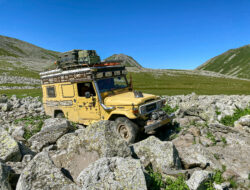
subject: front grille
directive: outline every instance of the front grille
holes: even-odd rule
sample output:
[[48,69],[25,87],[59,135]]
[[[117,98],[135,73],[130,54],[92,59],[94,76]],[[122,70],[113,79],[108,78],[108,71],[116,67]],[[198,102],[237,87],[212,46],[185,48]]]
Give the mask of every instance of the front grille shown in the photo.
[[162,100],[158,100],[156,101],[142,105],[139,107],[139,110],[140,114],[145,115],[153,112],[154,111],[158,110],[162,107],[163,103]]
[[153,111],[157,108],[156,103],[151,104],[146,106],[146,111],[149,112]]

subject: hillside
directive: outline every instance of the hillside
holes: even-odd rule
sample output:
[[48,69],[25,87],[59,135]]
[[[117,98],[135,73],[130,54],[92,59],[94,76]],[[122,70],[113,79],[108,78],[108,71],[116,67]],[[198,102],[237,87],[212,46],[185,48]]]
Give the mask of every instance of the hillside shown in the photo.
[[250,79],[250,45],[247,45],[242,47],[234,49],[231,49],[226,52],[211,59],[206,62],[202,65],[197,68],[196,70],[204,70],[211,71],[219,73],[237,77],[242,78]]
[[[31,70],[35,70],[40,71],[49,66],[53,61],[57,59],[58,53],[58,52],[47,50],[34,45],[17,39],[4,36],[0,35],[0,61],[8,62],[11,64],[9,65],[14,64],[18,61],[18,67],[27,67]],[[0,68],[3,69],[2,64],[0,64]]]
[[123,54],[115,54],[105,59],[106,60],[120,60],[122,61],[122,65],[126,66],[127,67],[133,67],[142,68],[142,66],[135,60],[130,56]]

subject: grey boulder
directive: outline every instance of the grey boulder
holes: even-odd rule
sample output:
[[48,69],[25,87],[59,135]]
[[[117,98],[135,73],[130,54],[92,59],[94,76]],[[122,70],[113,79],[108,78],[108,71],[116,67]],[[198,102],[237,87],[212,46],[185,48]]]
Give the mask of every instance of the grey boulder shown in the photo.
[[10,190],[12,189],[10,185],[9,180],[10,171],[8,167],[2,163],[0,161],[0,190]]
[[17,142],[9,135],[7,131],[0,126],[0,160],[4,161],[2,162],[13,161],[20,161],[22,156],[20,152],[20,150]]
[[179,155],[185,169],[188,169],[196,167],[205,168],[208,166],[209,166],[213,169],[221,169],[221,167],[220,163],[216,160],[211,152],[205,147],[200,144],[193,144],[193,145],[186,147],[176,147],[178,151]]
[[186,181],[186,183],[190,189],[191,190],[202,190],[207,188],[205,188],[205,184],[210,178],[211,180],[212,174],[213,173],[206,171],[195,171],[192,175],[188,181]]
[[70,133],[65,135],[58,139],[57,144],[58,150],[50,153],[53,160],[55,164],[59,167],[63,167],[70,171],[73,178],[76,179],[80,172],[90,164],[102,157],[130,157],[132,153],[126,142],[117,136],[114,130],[114,122],[108,121],[101,121],[88,126],[86,129],[79,129],[74,133]]
[[154,170],[154,171],[158,171],[162,173],[166,173],[169,171],[167,170],[172,170],[181,169],[181,165],[178,153],[173,143],[165,141],[161,141],[157,138],[153,136],[132,145],[132,148],[136,156],[139,157],[144,166],[145,167],[149,166],[151,163]]
[[138,160],[127,158],[113,157],[111,158],[102,158],[93,163],[88,167],[81,172],[77,179],[77,181],[80,185],[82,189],[87,190],[102,189],[123,190],[121,189],[140,190],[145,190],[147,189],[145,177],[142,168],[140,161]]
[[61,190],[61,189],[66,190],[76,190],[78,189],[77,185],[72,182],[69,178],[65,177],[61,170],[54,165],[47,152],[42,152],[38,154],[37,154],[28,164],[22,172],[18,181],[16,188],[16,190],[42,190],[46,189]]
[[241,118],[233,124],[235,125],[236,127],[237,125],[250,127],[250,115],[246,115],[242,117]]
[[65,134],[70,131],[71,127],[72,128],[70,124],[66,119],[56,118],[46,119],[45,121],[41,131],[31,137],[28,141],[28,142],[31,146],[31,149],[36,152],[40,152],[43,148],[51,144],[54,144],[59,138]]

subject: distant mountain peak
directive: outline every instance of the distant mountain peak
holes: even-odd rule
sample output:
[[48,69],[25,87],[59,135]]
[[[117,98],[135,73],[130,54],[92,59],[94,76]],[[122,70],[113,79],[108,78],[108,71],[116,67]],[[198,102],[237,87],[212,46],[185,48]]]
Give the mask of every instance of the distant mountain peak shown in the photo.
[[135,60],[130,56],[126,55],[122,53],[118,54],[114,54],[111,56],[105,59],[106,60],[120,60],[122,61],[122,65],[126,66],[127,67],[133,67],[142,68],[142,66]]

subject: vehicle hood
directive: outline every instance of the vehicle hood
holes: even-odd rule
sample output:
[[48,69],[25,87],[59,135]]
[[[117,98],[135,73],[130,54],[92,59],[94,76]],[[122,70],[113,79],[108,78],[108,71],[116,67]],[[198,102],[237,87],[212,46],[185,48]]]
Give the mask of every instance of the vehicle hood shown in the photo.
[[132,104],[136,106],[137,105],[139,105],[149,100],[154,100],[158,98],[157,96],[151,94],[147,94],[143,93],[143,97],[139,98],[137,98],[135,97],[133,92],[127,92],[123,93],[106,97],[104,100],[104,104],[108,106],[125,106],[132,105]]

